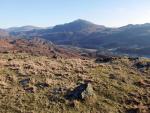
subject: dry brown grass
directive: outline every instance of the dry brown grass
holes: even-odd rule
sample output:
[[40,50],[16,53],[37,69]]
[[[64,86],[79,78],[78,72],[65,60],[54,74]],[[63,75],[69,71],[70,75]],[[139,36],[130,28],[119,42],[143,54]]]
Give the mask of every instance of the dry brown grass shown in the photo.
[[[66,59],[62,58],[56,59],[43,56],[34,56],[27,54],[23,53],[19,53],[13,54],[9,53],[7,54],[0,54],[0,113],[79,113],[125,113],[126,110],[134,107],[137,104],[142,102],[143,106],[149,107],[150,101],[149,97],[150,95],[149,87],[144,86],[140,86],[134,83],[144,80],[150,81],[150,70],[139,70],[132,65],[136,62],[129,61],[126,57],[119,60],[116,60],[111,63],[101,64],[96,64],[93,59],[89,60],[82,60],[78,58],[74,58]],[[92,98],[85,101],[79,101],[75,100],[73,103],[76,106],[72,107],[72,102],[65,99],[64,96],[68,90],[70,90],[77,86],[77,84],[81,83],[85,80],[93,80],[92,84],[96,98]],[[50,87],[41,88],[36,86],[37,83],[47,83]],[[19,81],[23,80],[29,78],[30,80],[24,87]],[[145,61],[148,59],[141,59],[141,61]]]

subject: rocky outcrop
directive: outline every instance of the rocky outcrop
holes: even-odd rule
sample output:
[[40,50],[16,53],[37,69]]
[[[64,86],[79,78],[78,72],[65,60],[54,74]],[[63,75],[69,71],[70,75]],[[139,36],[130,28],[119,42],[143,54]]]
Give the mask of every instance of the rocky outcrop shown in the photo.
[[107,56],[100,56],[94,61],[97,63],[105,63],[112,62],[112,61],[117,59],[117,57]]
[[65,99],[72,100],[84,100],[89,97],[92,96],[94,96],[94,91],[92,87],[91,83],[85,83],[83,84],[78,85],[80,86],[75,87],[73,91],[69,92],[65,97],[67,98]]
[[139,60],[139,57],[129,57],[129,59],[128,57],[129,61],[135,61]]
[[150,67],[150,62],[138,62],[134,65],[139,69],[144,68],[149,69]]

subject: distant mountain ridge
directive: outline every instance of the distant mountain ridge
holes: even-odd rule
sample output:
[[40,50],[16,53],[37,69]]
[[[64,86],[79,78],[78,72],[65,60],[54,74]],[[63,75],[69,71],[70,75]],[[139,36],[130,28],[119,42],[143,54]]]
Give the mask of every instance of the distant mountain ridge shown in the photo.
[[0,29],[0,38],[7,37],[9,36],[9,33],[3,29]]
[[41,27],[37,27],[29,25],[27,26],[17,27],[13,27],[6,29],[6,31],[11,32],[22,32],[29,31],[33,30],[42,29]]
[[[118,52],[120,53],[121,51],[119,50],[130,49],[134,50],[133,49],[148,48],[150,47],[150,24],[148,23],[144,24],[140,24],[134,25],[130,24],[126,26],[118,27],[120,28],[114,28],[106,27],[102,25],[98,25],[88,21],[80,19],[79,19],[72,22],[60,25],[57,25],[53,27],[42,29],[34,27],[25,27],[25,29],[19,28],[11,30],[6,30],[8,31],[10,35],[17,37],[31,38],[36,37],[42,38],[51,41],[56,44],[61,45],[68,45],[85,48],[94,49],[100,49],[105,48],[103,49],[113,50],[113,52]],[[124,53],[127,53],[124,51],[122,51]],[[137,51],[139,52],[137,53],[143,53],[141,52]]]

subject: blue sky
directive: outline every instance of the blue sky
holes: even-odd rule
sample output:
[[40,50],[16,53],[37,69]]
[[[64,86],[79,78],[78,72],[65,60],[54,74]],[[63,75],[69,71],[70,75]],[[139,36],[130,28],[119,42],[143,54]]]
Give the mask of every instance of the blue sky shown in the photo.
[[98,24],[115,27],[124,25],[129,24],[133,24],[150,23],[150,0],[0,0],[0,28],[5,28],[15,26],[31,25],[47,27],[47,26],[51,26],[68,22],[81,18],[82,19],[88,20],[97,24]]

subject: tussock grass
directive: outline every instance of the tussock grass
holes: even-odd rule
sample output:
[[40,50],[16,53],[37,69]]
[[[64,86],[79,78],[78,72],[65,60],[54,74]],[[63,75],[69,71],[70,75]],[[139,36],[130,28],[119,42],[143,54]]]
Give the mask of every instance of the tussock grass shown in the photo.
[[[126,58],[119,59],[114,61],[110,63],[105,63],[97,64],[92,60],[83,60],[75,58],[65,59],[53,59],[48,57],[42,56],[34,56],[24,53],[19,53],[13,54],[10,53],[6,54],[0,54],[0,113],[125,113],[126,109],[133,108],[135,105],[134,99],[143,104],[146,105],[150,103],[149,95],[150,97],[149,87],[141,86],[134,84],[142,80],[149,80],[150,71],[143,68],[144,72],[134,67],[134,62],[130,61]],[[94,91],[96,97],[88,100],[82,101],[75,100],[73,103],[65,99],[64,96],[68,90],[71,90],[79,84],[85,80],[91,80]],[[39,88],[36,84],[39,83],[47,83],[50,87]],[[29,83],[26,83],[26,86],[22,86],[19,81],[23,80],[28,78],[30,79]],[[24,89],[32,88],[33,92],[29,92]],[[147,59],[139,59],[144,62],[150,61]],[[72,104],[74,105],[72,108]]]

